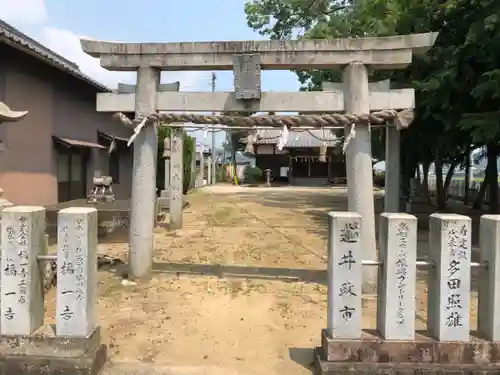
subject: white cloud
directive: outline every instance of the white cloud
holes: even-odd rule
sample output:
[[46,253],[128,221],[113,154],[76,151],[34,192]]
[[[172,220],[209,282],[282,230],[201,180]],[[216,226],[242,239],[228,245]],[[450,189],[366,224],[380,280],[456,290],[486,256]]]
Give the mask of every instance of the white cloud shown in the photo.
[[[44,27],[42,31],[42,43],[48,47],[69,60],[74,62],[79,66],[81,71],[100,82],[114,89],[119,82],[128,83],[135,83],[135,73],[131,72],[115,72],[109,71],[101,67],[98,59],[90,56],[83,52],[80,43],[80,37],[68,30],[63,30],[52,27]],[[202,88],[206,86],[207,80],[210,76],[211,72],[180,72],[176,73],[168,72],[162,76],[164,82],[170,82],[179,80],[181,83],[181,90],[198,89]],[[92,39],[86,36],[85,39]]]
[[[80,36],[69,30],[56,28],[49,25],[44,0],[0,0],[0,17],[22,30],[27,25],[33,32],[30,36],[67,59],[77,64],[82,72],[111,88],[115,88],[119,82],[130,83],[135,83],[135,73],[129,72],[112,72],[100,67],[99,59],[91,57],[82,51],[80,43]],[[210,72],[170,72],[162,74],[162,82],[180,81],[182,90],[205,89],[209,85]]]
[[29,24],[39,24],[44,22],[47,17],[47,11],[43,0],[0,0],[0,17],[7,22],[11,22]]
[[102,83],[115,89],[118,82],[123,82],[130,83],[134,81],[134,74],[126,72],[114,72],[108,71],[101,67],[98,59],[92,57],[84,53],[80,45],[80,38],[72,32],[68,30],[64,30],[48,26],[41,29],[41,42],[46,46],[67,59],[77,64],[82,72]]

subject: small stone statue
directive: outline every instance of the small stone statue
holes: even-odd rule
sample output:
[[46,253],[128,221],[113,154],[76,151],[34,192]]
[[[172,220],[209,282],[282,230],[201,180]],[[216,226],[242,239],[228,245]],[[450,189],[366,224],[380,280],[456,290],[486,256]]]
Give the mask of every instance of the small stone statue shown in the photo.
[[266,169],[264,170],[266,177],[266,183],[269,188],[271,185],[271,173],[272,173],[271,169]]
[[99,177],[93,177],[93,187],[91,193],[87,197],[88,203],[107,202],[115,202],[115,197],[112,188],[112,177],[108,176],[103,176]]

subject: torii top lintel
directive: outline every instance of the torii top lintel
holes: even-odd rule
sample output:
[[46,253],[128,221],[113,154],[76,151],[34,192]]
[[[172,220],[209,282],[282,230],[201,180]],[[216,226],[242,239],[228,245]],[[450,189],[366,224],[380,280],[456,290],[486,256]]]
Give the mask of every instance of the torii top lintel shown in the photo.
[[169,71],[218,70],[233,70],[233,54],[259,54],[261,68],[275,70],[332,68],[334,66],[341,66],[357,61],[376,69],[401,69],[411,63],[412,55],[419,55],[428,51],[433,45],[437,37],[437,32],[385,37],[280,41],[276,40],[262,41],[227,41],[171,43],[124,43],[81,39],[82,50],[93,57],[100,57],[101,66],[110,70],[134,71],[141,67],[149,66]]

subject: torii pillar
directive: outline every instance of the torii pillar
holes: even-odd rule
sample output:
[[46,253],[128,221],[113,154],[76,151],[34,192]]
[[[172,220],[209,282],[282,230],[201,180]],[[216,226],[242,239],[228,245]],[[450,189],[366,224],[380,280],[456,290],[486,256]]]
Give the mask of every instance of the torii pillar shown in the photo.
[[[400,184],[400,131],[394,126],[387,126],[385,129],[386,140],[385,149],[385,161],[386,165],[385,172],[385,185],[384,208],[384,212],[399,212],[400,208],[401,193]],[[390,79],[369,83],[370,96],[376,92],[390,92]],[[324,92],[343,92],[343,83],[322,82],[322,88]],[[346,129],[345,136],[348,136],[349,129]]]
[[[133,144],[132,187],[129,240],[129,277],[137,279],[148,278],[151,272],[153,255],[153,239],[152,234],[154,229],[157,203],[156,190],[156,172],[158,155],[158,143],[157,124],[146,126],[137,136]],[[137,85],[120,83],[117,90],[121,94],[128,94],[134,101],[136,117],[146,116],[156,111],[156,96],[158,92],[178,91],[180,86],[179,82],[160,84],[160,70],[153,67],[140,67],[137,71]]]

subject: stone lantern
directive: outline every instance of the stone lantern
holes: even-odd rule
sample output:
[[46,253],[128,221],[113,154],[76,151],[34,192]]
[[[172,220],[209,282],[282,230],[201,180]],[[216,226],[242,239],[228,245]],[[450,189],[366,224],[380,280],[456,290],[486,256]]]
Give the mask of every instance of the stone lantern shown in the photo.
[[[28,111],[14,111],[9,108],[4,102],[0,102],[0,125],[4,122],[15,122],[20,120],[24,118],[28,113]],[[0,210],[6,207],[14,205],[9,201],[1,197],[5,191],[0,187]],[[3,140],[0,140],[0,141],[3,145]]]

